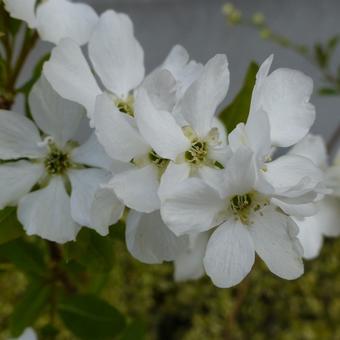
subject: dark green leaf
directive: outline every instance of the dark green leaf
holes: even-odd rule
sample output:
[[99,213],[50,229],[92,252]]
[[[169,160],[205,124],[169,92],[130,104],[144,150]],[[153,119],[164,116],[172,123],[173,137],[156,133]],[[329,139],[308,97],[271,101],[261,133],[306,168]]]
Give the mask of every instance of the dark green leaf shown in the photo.
[[143,322],[139,320],[135,320],[128,324],[127,326],[119,338],[119,340],[141,340],[145,339],[146,332],[146,328],[144,323]]
[[100,339],[111,339],[121,332],[125,327],[125,321],[123,316],[111,305],[93,295],[78,295],[70,297],[64,299],[59,306],[59,311],[61,318],[66,326],[77,336],[83,339],[99,340]]
[[110,228],[109,237],[114,240],[125,241],[125,223],[122,221],[120,221],[114,225],[110,226]]
[[43,254],[38,246],[32,243],[27,242],[22,239],[18,239],[2,245],[0,245],[0,256],[7,259],[11,262],[20,270],[30,275],[39,276],[43,276],[46,272],[46,266],[44,260]]
[[340,35],[336,35],[332,37],[328,40],[327,45],[328,51],[332,53],[336,47],[340,40]]
[[324,68],[328,65],[329,59],[329,53],[326,51],[325,50],[321,44],[316,44],[314,47],[314,51],[315,59],[320,67],[323,68]]
[[84,227],[78,235],[76,242],[71,242],[65,245],[64,249],[66,254],[67,260],[75,260],[84,266],[91,269],[98,271],[110,271],[113,265],[114,255],[114,245],[112,240],[108,237],[103,237],[94,231]]
[[219,116],[226,128],[229,134],[235,127],[238,123],[242,122],[246,123],[249,113],[250,105],[253,88],[255,84],[256,79],[256,75],[259,69],[258,65],[253,61],[249,66],[246,75],[245,80],[241,89],[237,95],[231,103],[221,112]]
[[339,93],[336,89],[332,88],[328,88],[324,87],[326,88],[320,88],[319,91],[319,95],[325,96],[334,95],[338,95]]
[[17,218],[16,212],[16,208],[12,207],[8,207],[0,211],[0,245],[15,239],[23,235],[24,233],[23,229]]
[[12,336],[18,337],[27,327],[32,326],[43,310],[47,303],[48,299],[50,295],[50,288],[42,283],[40,282],[32,282],[28,287],[17,305],[16,305],[10,321],[10,327]]

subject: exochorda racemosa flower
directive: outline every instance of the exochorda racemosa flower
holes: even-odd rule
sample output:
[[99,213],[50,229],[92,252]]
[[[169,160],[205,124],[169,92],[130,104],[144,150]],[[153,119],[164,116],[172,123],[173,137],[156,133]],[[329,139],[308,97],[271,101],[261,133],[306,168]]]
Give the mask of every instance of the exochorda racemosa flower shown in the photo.
[[52,88],[43,76],[33,88],[29,98],[30,106],[35,124],[29,119],[17,113],[4,110],[0,111],[0,158],[3,162],[0,166],[0,184],[2,189],[0,197],[0,208],[18,203],[18,217],[28,235],[38,235],[43,238],[61,243],[74,240],[81,226],[86,226],[94,229],[102,235],[106,235],[110,224],[114,223],[121,217],[124,207],[112,191],[100,188],[112,175],[113,162],[108,158],[93,134],[84,144],[79,145],[74,138],[84,114],[83,108],[78,104],[73,103],[60,97]]
[[81,45],[87,43],[93,29],[97,22],[98,18],[97,14],[89,5],[82,3],[74,3],[68,0],[45,0],[37,4],[37,0],[4,0],[5,7],[12,17],[25,21],[30,28],[37,30],[41,39],[55,44],[59,43],[60,39],[68,37],[71,38]]

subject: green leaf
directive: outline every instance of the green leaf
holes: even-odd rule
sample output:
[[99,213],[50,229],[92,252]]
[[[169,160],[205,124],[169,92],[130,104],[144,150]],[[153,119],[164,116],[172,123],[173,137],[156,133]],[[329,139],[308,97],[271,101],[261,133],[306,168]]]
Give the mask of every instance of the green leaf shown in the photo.
[[100,236],[97,232],[88,228],[83,228],[78,235],[77,240],[74,242],[67,243],[64,247],[65,253],[68,260],[75,260],[84,266],[88,268],[93,269],[97,271],[110,271],[113,265],[114,257],[114,245],[113,241],[108,237],[104,237]]
[[337,46],[338,42],[339,44],[340,38],[340,34],[339,36],[338,34],[330,38],[327,42],[327,48],[330,53],[332,53]]
[[46,272],[46,266],[44,260],[43,254],[38,246],[32,243],[24,241],[23,239],[18,239],[2,245],[0,245],[0,256],[7,259],[11,262],[20,270],[30,275],[37,276],[43,276]]
[[220,113],[219,117],[224,124],[229,134],[236,126],[237,124],[243,122],[244,124],[247,120],[249,113],[251,98],[254,85],[255,85],[256,77],[259,67],[254,61],[249,66],[247,71],[243,85],[241,89],[232,102]]
[[99,340],[100,339],[111,339],[119,334],[125,327],[125,320],[121,313],[108,303],[92,295],[78,295],[66,298],[62,301],[58,308],[60,316],[67,328],[73,332],[77,336],[83,339]]
[[17,218],[16,212],[16,208],[12,207],[8,207],[0,211],[0,245],[6,243],[19,237],[23,235],[24,233],[23,229]]
[[334,95],[338,95],[339,93],[336,89],[332,88],[328,88],[326,87],[324,88],[320,88],[319,91],[319,95],[326,96]]
[[32,282],[27,288],[24,294],[21,298],[19,302],[16,306],[10,320],[10,329],[13,337],[18,337],[27,327],[32,326],[43,310],[46,305],[50,295],[50,287],[46,286],[41,282]]
[[325,50],[321,44],[315,44],[314,49],[314,53],[315,59],[320,67],[323,68],[324,68],[328,65],[329,59],[329,55],[328,51]]
[[146,333],[146,329],[145,325],[142,321],[138,320],[133,320],[135,321],[130,322],[127,326],[123,332],[119,337],[119,340],[141,340],[145,339]]

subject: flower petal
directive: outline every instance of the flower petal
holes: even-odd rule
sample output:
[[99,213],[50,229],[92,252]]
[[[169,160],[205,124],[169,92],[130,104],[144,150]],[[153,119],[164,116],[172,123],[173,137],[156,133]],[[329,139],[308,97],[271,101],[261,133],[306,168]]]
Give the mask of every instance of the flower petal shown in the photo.
[[70,199],[65,190],[63,180],[60,176],[53,177],[47,187],[28,194],[19,201],[18,208],[18,219],[22,224],[28,235],[37,235],[48,240],[60,243],[64,243],[70,241],[75,240],[77,234],[80,229],[79,225],[74,222],[71,215]]
[[125,14],[117,13],[112,10],[108,10],[102,14],[89,42],[89,56],[96,72],[101,79],[105,87],[120,98],[125,98],[131,90],[137,87],[142,81],[144,77],[144,53],[141,46],[134,36],[133,25],[129,17]]
[[160,208],[160,202],[157,193],[159,185],[158,171],[153,165],[149,165],[142,168],[138,168],[123,172],[114,176],[108,186],[114,189],[117,196],[123,201],[126,206],[141,212],[150,213]]
[[211,128],[213,118],[217,108],[226,95],[229,85],[229,77],[228,62],[225,55],[217,55],[208,61],[199,77],[188,89],[180,101],[175,109],[175,112],[179,112],[200,137],[205,137]]
[[29,103],[33,118],[42,131],[53,138],[60,147],[64,147],[67,141],[71,140],[75,135],[78,129],[83,116],[85,113],[84,108],[78,104],[67,100],[59,96],[43,75],[34,86],[29,96]]
[[136,122],[139,129],[144,138],[160,156],[167,159],[176,160],[177,156],[189,148],[190,146],[189,140],[185,137],[183,132],[171,114],[165,111],[159,111],[154,108],[146,91],[141,88],[137,93],[135,105],[135,112]]
[[159,211],[148,214],[141,213],[133,210],[129,212],[126,224],[126,241],[128,250],[132,255],[143,263],[154,264],[162,263],[164,261],[173,261],[178,255],[182,251],[187,247],[187,238],[184,236],[176,237],[164,223],[161,218]]
[[129,116],[119,111],[113,103],[108,94],[105,93],[97,97],[95,114],[94,115],[94,122],[96,134],[99,141],[103,146],[107,154],[114,159],[126,162],[130,162],[134,157],[143,156],[149,152],[151,148],[146,143],[135,127],[131,123]]
[[5,7],[8,12],[9,12],[11,17],[24,21],[25,21],[30,28],[35,28],[36,26],[36,21],[35,8],[36,0],[24,0],[26,1],[18,0],[4,0]]
[[83,54],[78,44],[70,39],[64,39],[52,50],[51,59],[44,64],[43,72],[47,79],[55,90],[64,98],[81,104],[86,108],[88,117],[91,119],[94,111],[96,95],[100,95],[101,91]]
[[103,236],[107,235],[109,226],[117,222],[124,210],[124,206],[117,198],[111,190],[107,189],[101,189],[100,185],[107,183],[110,177],[110,173],[99,169],[86,169],[82,170],[73,170],[68,173],[72,185],[71,202],[71,213],[74,220],[81,225],[95,230]]
[[38,130],[32,121],[20,114],[10,111],[0,110],[0,159],[5,160],[20,158],[31,158],[33,159],[42,157],[45,154],[46,150],[38,145],[41,141],[40,135]]
[[260,98],[258,100],[259,105],[267,112],[271,128],[271,138],[274,145],[287,147],[299,141],[307,134],[315,119],[315,107],[309,102],[313,89],[313,82],[311,78],[296,70],[280,68],[274,71],[263,81],[263,85],[259,94]]
[[44,168],[42,164],[36,163],[36,164],[23,160],[15,162],[7,163],[0,165],[0,209],[2,209],[6,206],[16,204],[18,200],[29,192],[32,188],[38,181],[43,174]]
[[203,260],[206,250],[206,246],[209,238],[210,232],[205,232],[189,236],[190,240],[190,243],[185,252],[180,253],[176,258],[174,263],[175,267],[174,277],[176,282],[180,282],[190,280],[196,280],[202,277],[205,273],[203,264]]
[[231,219],[217,228],[211,236],[207,245],[206,254],[204,258],[204,266],[207,273],[217,287],[224,288],[229,288],[241,282],[247,275],[250,271],[254,263],[255,257],[254,245],[248,230],[240,223]]
[[270,270],[276,275],[282,278],[289,280],[295,279],[302,275],[304,271],[303,263],[301,257],[301,246],[296,237],[296,234],[298,229],[294,221],[282,213],[278,212],[273,207],[269,206],[261,210],[262,214],[256,214],[256,218],[253,219],[252,224],[249,230],[254,241],[256,252],[267,265]]
[[209,186],[203,181],[197,178],[190,178],[179,183],[171,192],[166,195],[161,207],[161,214],[164,221],[175,234],[179,235],[191,233],[196,233],[208,230],[214,226],[216,216],[224,207],[224,202],[219,196],[218,192]]
[[37,29],[42,40],[57,44],[58,44],[61,39],[67,37],[71,38],[80,45],[87,43],[94,28],[98,20],[98,17],[95,11],[89,5],[81,3],[76,3],[66,0],[47,0],[49,1],[44,1],[39,4],[36,11]]

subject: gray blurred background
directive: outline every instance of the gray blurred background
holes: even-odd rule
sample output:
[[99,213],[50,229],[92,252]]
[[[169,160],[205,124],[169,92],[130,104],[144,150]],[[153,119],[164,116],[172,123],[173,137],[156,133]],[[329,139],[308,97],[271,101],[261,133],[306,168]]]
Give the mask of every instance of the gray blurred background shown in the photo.
[[[262,40],[254,30],[244,27],[230,27],[222,14],[221,9],[225,1],[218,0],[81,0],[90,4],[100,13],[109,8],[129,14],[134,22],[136,35],[144,48],[146,66],[149,71],[160,63],[174,44],[182,44],[189,52],[192,58],[204,63],[216,53],[226,53],[229,60],[231,75],[231,86],[226,101],[230,101],[237,92],[241,84],[249,62],[254,60],[260,63],[273,52],[275,56],[272,70],[278,67],[288,67],[298,69],[313,77],[316,89],[321,86],[321,76],[319,71],[298,55],[291,51]],[[263,12],[272,30],[287,36],[291,40],[312,46],[316,41],[323,41],[335,34],[340,32],[340,0],[333,0],[234,0],[233,2],[247,17],[257,10]],[[340,120],[340,97],[331,96],[321,97],[314,95],[313,101],[317,109],[317,119],[312,131],[323,135],[327,140],[331,136]],[[51,46],[40,44],[38,49],[31,58],[30,63]],[[336,60],[340,62],[340,54],[338,50]]]

